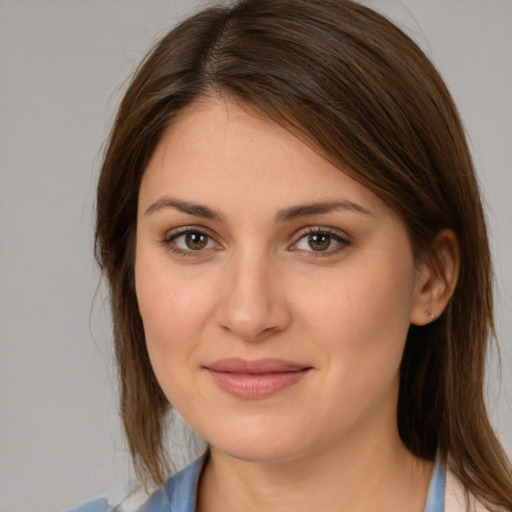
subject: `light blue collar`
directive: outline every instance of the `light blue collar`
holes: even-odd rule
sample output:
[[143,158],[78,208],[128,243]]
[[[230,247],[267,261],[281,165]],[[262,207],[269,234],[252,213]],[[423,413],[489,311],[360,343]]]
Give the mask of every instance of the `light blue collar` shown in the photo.
[[[142,507],[138,512],[195,512],[197,491],[200,475],[207,459],[206,453],[168,480]],[[445,470],[443,464],[439,458],[436,461],[431,479],[426,506],[423,512],[444,512],[445,478]],[[99,499],[88,503],[70,512],[119,512],[118,509],[111,508],[105,499]]]
[[150,499],[138,512],[195,512],[197,491],[200,475],[207,458],[206,454],[197,459],[184,469],[168,480]]
[[[205,454],[183,470],[167,481],[165,485],[152,497],[139,512],[195,512],[197,489],[200,475],[206,459]],[[427,501],[424,512],[444,512],[445,480],[445,471],[444,466],[441,460],[437,458],[433,471],[428,492]]]
[[424,512],[444,512],[445,490],[445,469],[443,464],[439,457],[437,457],[430,483],[426,506]]

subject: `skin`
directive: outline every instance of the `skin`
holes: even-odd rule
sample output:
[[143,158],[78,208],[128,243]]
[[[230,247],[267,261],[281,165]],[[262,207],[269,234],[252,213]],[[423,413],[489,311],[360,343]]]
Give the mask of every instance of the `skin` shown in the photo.
[[[220,98],[208,98],[189,107],[164,133],[145,171],[140,189],[135,268],[137,297],[145,331],[148,351],[157,379],[170,402],[211,447],[211,455],[200,482],[197,510],[335,511],[390,510],[423,511],[433,463],[413,458],[399,439],[396,421],[400,362],[409,325],[427,323],[426,310],[441,313],[453,290],[457,272],[455,243],[449,231],[439,238],[444,256],[435,264],[415,264],[405,223],[377,197],[279,125]],[[227,356],[246,359],[279,358],[311,368],[300,381],[263,399],[236,398],[218,387],[205,367]],[[338,201],[342,206],[324,212],[298,211],[297,206]]]

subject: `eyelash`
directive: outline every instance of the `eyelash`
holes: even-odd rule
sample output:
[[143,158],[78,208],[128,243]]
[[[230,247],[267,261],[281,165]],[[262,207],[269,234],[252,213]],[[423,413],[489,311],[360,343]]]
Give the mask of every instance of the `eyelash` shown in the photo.
[[308,257],[327,257],[332,256],[338,253],[346,247],[350,246],[351,242],[332,229],[327,227],[323,228],[317,227],[309,228],[302,232],[296,242],[291,247],[295,246],[303,239],[315,235],[324,235],[330,238],[331,242],[333,240],[339,244],[336,247],[322,251],[294,249],[289,249],[295,251],[302,251],[308,254]]
[[168,249],[174,253],[184,257],[199,257],[204,250],[185,250],[180,248],[175,245],[175,240],[190,234],[195,234],[207,237],[208,241],[212,241],[218,248],[220,245],[216,243],[211,235],[203,228],[186,227],[184,228],[180,228],[165,236],[162,242]]
[[[336,254],[346,247],[350,246],[351,242],[330,228],[325,228],[315,227],[313,228],[308,228],[300,234],[296,242],[293,243],[289,250],[294,251],[301,251],[308,254],[308,257],[328,257]],[[179,238],[191,234],[208,237],[207,245],[211,240],[218,248],[222,248],[219,244],[215,242],[213,237],[203,228],[185,227],[175,231],[165,236],[162,242],[168,249],[174,253],[184,257],[198,257],[204,254],[204,249],[192,250],[185,250],[180,248],[175,245],[175,241]],[[332,249],[328,249],[323,251],[306,250],[294,248],[301,240],[312,235],[324,235],[335,241],[338,245]]]

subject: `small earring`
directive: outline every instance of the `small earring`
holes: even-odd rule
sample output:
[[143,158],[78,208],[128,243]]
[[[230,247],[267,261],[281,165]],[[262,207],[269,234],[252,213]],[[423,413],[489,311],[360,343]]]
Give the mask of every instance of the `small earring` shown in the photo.
[[431,311],[427,311],[425,312],[427,317],[432,320],[436,318],[436,315],[430,312]]

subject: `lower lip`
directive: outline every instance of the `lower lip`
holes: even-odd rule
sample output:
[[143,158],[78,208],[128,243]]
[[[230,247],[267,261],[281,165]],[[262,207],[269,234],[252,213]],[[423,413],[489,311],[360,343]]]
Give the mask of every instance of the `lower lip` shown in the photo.
[[218,387],[223,391],[235,397],[249,400],[265,398],[275,394],[282,390],[291,386],[303,379],[310,369],[309,367],[298,371],[277,372],[257,374],[226,372],[215,371],[208,369],[209,374],[210,374]]

